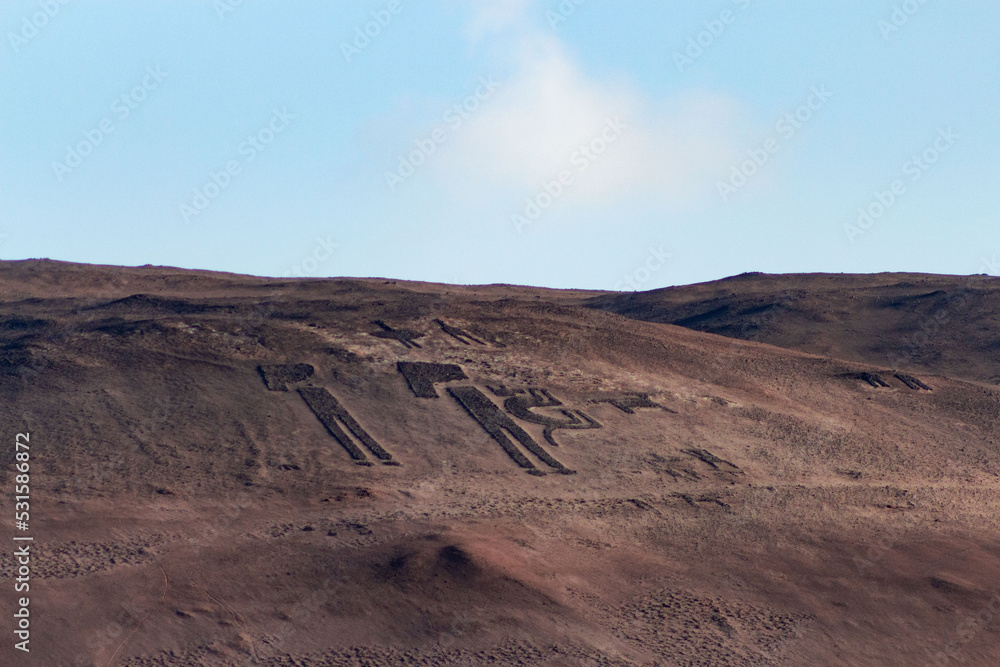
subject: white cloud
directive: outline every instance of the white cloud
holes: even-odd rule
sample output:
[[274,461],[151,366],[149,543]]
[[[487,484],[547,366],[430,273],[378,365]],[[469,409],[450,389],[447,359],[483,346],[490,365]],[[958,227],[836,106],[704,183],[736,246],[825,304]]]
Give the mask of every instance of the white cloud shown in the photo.
[[[380,142],[407,147],[384,175],[393,193],[400,187],[413,191],[410,175],[446,195],[457,211],[488,210],[511,206],[516,208],[563,172],[570,171],[573,180],[559,198],[559,206],[590,206],[632,202],[669,207],[684,206],[717,197],[715,181],[728,173],[744,143],[737,136],[738,105],[724,96],[694,91],[665,100],[652,100],[628,80],[599,80],[586,73],[552,31],[531,24],[526,13],[530,0],[453,0],[469,12],[466,30],[472,51],[489,54],[484,75],[505,72],[496,91],[491,93],[456,127],[455,116],[430,114],[428,125],[419,127],[396,120],[379,124]],[[610,123],[625,127],[596,159],[581,158],[581,148],[599,139]],[[445,139],[432,145],[433,155],[419,155],[419,146],[443,129]],[[471,82],[468,94],[484,90],[478,82]],[[402,166],[410,158],[413,168]]]
[[[430,169],[442,183],[476,196],[491,190],[518,192],[526,196],[565,169],[574,172],[573,193],[566,198],[588,203],[605,203],[624,196],[647,195],[669,203],[690,202],[694,191],[711,193],[715,177],[726,172],[737,154],[733,128],[736,106],[723,96],[693,93],[665,104],[653,104],[627,84],[597,81],[587,77],[573,61],[556,38],[535,32],[521,38],[513,75],[452,135]],[[628,127],[597,159],[573,161],[580,148],[598,138],[610,119]],[[584,162],[591,164],[581,173],[578,166]]]

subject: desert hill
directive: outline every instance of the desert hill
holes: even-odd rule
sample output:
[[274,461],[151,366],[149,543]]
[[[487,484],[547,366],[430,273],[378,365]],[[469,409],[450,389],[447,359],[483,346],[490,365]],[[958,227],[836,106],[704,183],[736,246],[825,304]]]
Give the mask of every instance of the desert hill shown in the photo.
[[[944,373],[927,360],[906,367],[879,362],[871,342],[818,354],[636,318],[701,312],[714,290],[729,289],[733,313],[774,290],[748,275],[686,298],[506,286],[453,286],[379,279],[271,279],[154,267],[124,268],[29,261],[0,263],[0,400],[11,444],[0,453],[0,484],[13,490],[16,433],[31,433],[31,520],[31,537],[31,654],[0,648],[1,664],[161,666],[200,665],[837,665],[992,664],[1000,629],[1000,432],[1000,392],[953,360],[978,354],[987,334],[934,338]],[[9,620],[17,610],[11,549],[0,555],[0,612]],[[801,333],[800,346],[844,344],[830,322],[825,335]],[[799,322],[781,316],[760,325],[779,339]],[[893,331],[904,330],[905,309],[896,309]],[[3,505],[12,516],[12,490]]]
[[635,293],[599,295],[588,302],[595,307],[647,321],[674,324],[692,329],[747,340],[753,340],[807,352],[922,372],[938,373],[1000,385],[1000,279],[984,276],[949,276],[895,273],[873,275],[817,274],[780,275],[746,274],[718,281]]

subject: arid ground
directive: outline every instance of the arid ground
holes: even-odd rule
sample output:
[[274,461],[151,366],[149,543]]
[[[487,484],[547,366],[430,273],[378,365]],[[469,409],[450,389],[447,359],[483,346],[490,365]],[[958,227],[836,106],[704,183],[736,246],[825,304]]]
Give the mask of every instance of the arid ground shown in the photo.
[[[376,279],[272,279],[156,267],[118,268],[32,260],[0,263],[0,399],[8,443],[0,450],[7,547],[0,558],[4,636],[0,664],[53,666],[588,665],[995,665],[1000,632],[1000,278],[920,275],[745,275],[701,285],[627,294],[495,286],[459,286]],[[17,610],[15,536],[30,536],[30,654],[14,649]],[[16,434],[30,433],[30,523],[27,532],[14,527]]]

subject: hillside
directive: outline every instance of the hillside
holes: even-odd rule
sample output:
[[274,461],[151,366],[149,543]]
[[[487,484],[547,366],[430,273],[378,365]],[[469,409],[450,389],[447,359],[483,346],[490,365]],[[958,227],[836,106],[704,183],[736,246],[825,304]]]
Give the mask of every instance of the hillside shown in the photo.
[[830,274],[798,274],[784,275],[746,274],[718,281],[635,293],[616,293],[592,297],[588,305],[645,321],[668,323],[700,331],[761,342],[820,355],[854,360],[922,372],[938,373],[1000,385],[1000,279],[992,277],[887,273],[872,275]]
[[[947,277],[868,277],[838,291],[832,278],[810,277],[783,314],[758,322],[757,343],[692,329],[740,327],[740,314],[773,300],[774,277],[747,276],[706,286],[625,296],[507,286],[453,286],[379,279],[269,279],[154,267],[122,268],[30,261],[0,263],[0,408],[7,417],[9,445],[0,457],[5,512],[13,513],[15,434],[31,433],[31,654],[0,648],[0,664],[160,666],[221,665],[838,665],[991,664],[1000,633],[1000,431],[1000,390],[984,383],[1000,374],[985,364],[992,288],[970,286],[963,329],[942,329],[910,365],[881,363],[876,352],[934,308]],[[0,576],[12,580],[17,565],[9,549],[0,558]],[[11,620],[17,601],[8,580],[0,612]],[[878,311],[892,327],[860,326]],[[724,310],[698,324],[714,298]],[[840,322],[858,322],[852,337],[836,332]]]

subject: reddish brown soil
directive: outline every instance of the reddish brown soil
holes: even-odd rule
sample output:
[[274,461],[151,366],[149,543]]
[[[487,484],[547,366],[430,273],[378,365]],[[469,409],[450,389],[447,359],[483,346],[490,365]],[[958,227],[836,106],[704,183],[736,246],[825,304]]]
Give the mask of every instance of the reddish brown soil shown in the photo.
[[[130,269],[29,261],[0,263],[0,402],[9,444],[0,450],[2,505],[12,518],[14,434],[31,432],[32,515],[31,654],[13,650],[13,548],[0,556],[3,665],[299,665],[993,665],[1000,632],[1000,392],[996,356],[988,357],[997,282],[935,276],[755,276],[671,291],[627,296],[503,286],[466,287],[374,279],[283,280],[149,267]],[[879,356],[901,332],[918,329],[938,291],[971,290],[967,317],[956,317],[923,348],[928,357],[897,368]],[[473,386],[573,474],[559,474],[503,431],[534,467],[522,468],[448,389]],[[803,295],[752,335],[783,348],[605,312],[738,329],[745,309],[781,301],[785,292]],[[399,361],[457,364],[434,389],[416,394],[399,369]],[[337,402],[314,405],[367,459],[360,466],[301,397],[304,387],[323,387]],[[544,437],[545,426],[583,412],[601,427],[559,429],[554,448]],[[519,408],[550,419],[522,420],[505,410],[503,396],[527,396]],[[692,322],[714,299],[725,301],[731,314]],[[391,454],[391,461],[377,458],[359,432]],[[393,338],[377,322],[421,337]]]
[[588,301],[588,305],[646,321],[668,323],[710,333],[771,344],[816,354],[878,364],[885,366],[1000,383],[1000,280],[983,275],[963,276],[889,273],[872,275],[818,274],[781,275],[747,274],[713,282],[634,293],[600,295]]

